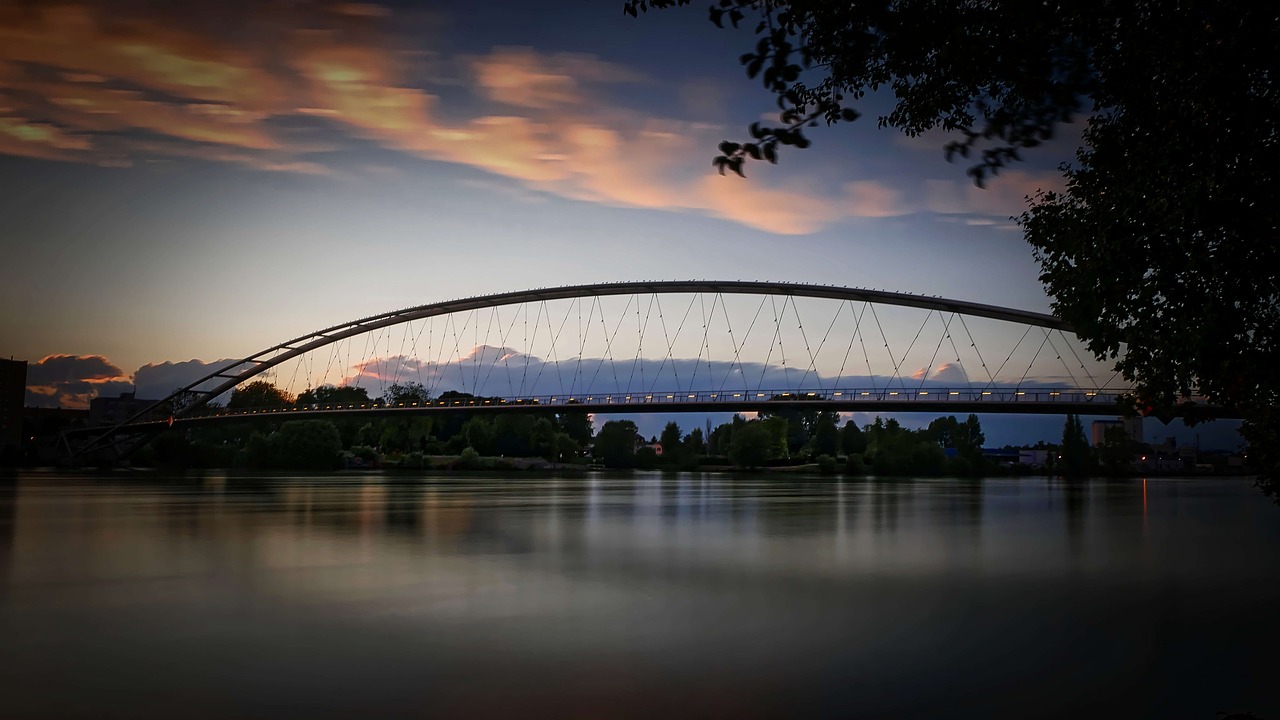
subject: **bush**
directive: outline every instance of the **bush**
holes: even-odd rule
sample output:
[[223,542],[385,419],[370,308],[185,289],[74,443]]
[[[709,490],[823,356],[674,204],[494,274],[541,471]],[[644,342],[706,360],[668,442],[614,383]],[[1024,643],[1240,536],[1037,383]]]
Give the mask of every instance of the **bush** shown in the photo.
[[375,449],[367,445],[355,445],[349,450],[353,455],[362,459],[365,463],[370,464],[377,460],[378,455]]
[[294,420],[285,422],[268,439],[268,448],[271,464],[278,467],[308,469],[333,469],[339,467],[341,462],[342,444],[339,432],[332,422],[325,420]]
[[831,474],[835,472],[837,463],[835,458],[827,454],[822,454],[817,457],[817,464],[820,472],[824,474]]
[[850,475],[859,476],[864,476],[868,470],[861,454],[851,454],[847,457],[846,464],[846,470]]
[[634,459],[634,467],[643,470],[649,470],[656,469],[659,464],[659,459],[656,452],[652,447],[645,446],[640,448],[635,452]]
[[478,469],[481,465],[481,461],[479,453],[473,447],[465,447],[462,451],[458,459],[453,466],[458,469]]

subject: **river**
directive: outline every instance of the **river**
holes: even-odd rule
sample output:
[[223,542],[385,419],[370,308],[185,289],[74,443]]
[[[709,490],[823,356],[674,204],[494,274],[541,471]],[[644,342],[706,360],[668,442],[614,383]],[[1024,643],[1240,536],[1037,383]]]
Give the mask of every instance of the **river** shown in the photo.
[[1216,478],[1065,482],[1048,478],[884,481],[699,474],[618,476],[186,475],[21,473],[0,477],[0,717],[258,718],[421,717],[827,717],[908,718],[1139,717],[1216,719],[1220,710],[1280,719],[1280,509],[1243,478]]

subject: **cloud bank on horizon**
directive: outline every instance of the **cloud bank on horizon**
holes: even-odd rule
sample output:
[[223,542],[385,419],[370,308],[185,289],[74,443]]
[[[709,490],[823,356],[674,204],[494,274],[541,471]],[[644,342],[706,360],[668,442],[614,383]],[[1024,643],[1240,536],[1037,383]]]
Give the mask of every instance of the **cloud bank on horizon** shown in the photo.
[[718,177],[688,158],[710,156],[721,128],[700,118],[659,114],[617,99],[656,82],[645,74],[592,54],[497,46],[474,53],[441,53],[428,40],[441,21],[422,16],[406,30],[403,11],[368,3],[278,2],[167,6],[149,3],[55,2],[33,4],[0,0],[0,154],[116,167],[195,160],[301,175],[346,175],[377,170],[375,162],[351,167],[350,154],[370,149],[481,170],[531,192],[611,206],[701,213],[780,235],[810,234],[847,218],[885,218],[929,211],[1002,227],[1023,208],[1025,196],[1059,183],[1055,173],[1006,172],[984,193],[960,178],[906,187],[884,180],[853,180],[826,185],[783,172],[755,173],[748,180]]

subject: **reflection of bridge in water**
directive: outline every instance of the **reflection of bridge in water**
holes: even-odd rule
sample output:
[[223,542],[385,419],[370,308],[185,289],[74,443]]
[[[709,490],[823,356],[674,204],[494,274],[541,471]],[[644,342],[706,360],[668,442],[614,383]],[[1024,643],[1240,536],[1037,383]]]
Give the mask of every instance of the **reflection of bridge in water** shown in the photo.
[[[1052,315],[937,297],[851,288],[771,282],[674,281],[599,284],[529,290],[427,304],[352,321],[306,334],[230,363],[181,388],[88,444],[86,450],[110,444],[113,435],[155,430],[161,422],[188,425],[246,419],[253,416],[310,417],[338,414],[555,411],[574,410],[598,413],[749,411],[784,406],[866,411],[1067,413],[1116,414],[1116,401],[1129,390],[1108,365],[1095,361],[1064,321]],[[409,384],[421,390],[416,403],[356,403],[214,411],[210,403],[255,380],[267,380],[291,395],[326,386],[357,386],[374,398]]]

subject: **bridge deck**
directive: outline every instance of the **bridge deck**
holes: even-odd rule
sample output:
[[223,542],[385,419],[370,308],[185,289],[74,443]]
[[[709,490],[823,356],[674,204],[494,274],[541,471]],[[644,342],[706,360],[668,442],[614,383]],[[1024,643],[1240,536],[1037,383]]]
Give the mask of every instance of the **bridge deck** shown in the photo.
[[[262,418],[317,418],[350,415],[393,415],[467,412],[490,413],[552,411],[573,411],[603,414],[714,412],[748,412],[782,408],[870,412],[917,412],[955,414],[982,413],[1118,415],[1120,392],[1061,389],[1014,390],[1006,389],[980,390],[932,388],[785,392],[677,392],[630,394],[568,395],[511,398],[452,398],[390,406],[379,403],[224,410],[212,413],[175,419],[172,424],[185,427]],[[1199,405],[1203,415],[1217,418],[1236,417],[1225,409]],[[138,430],[155,429],[169,424],[168,418],[135,423],[131,427]]]

